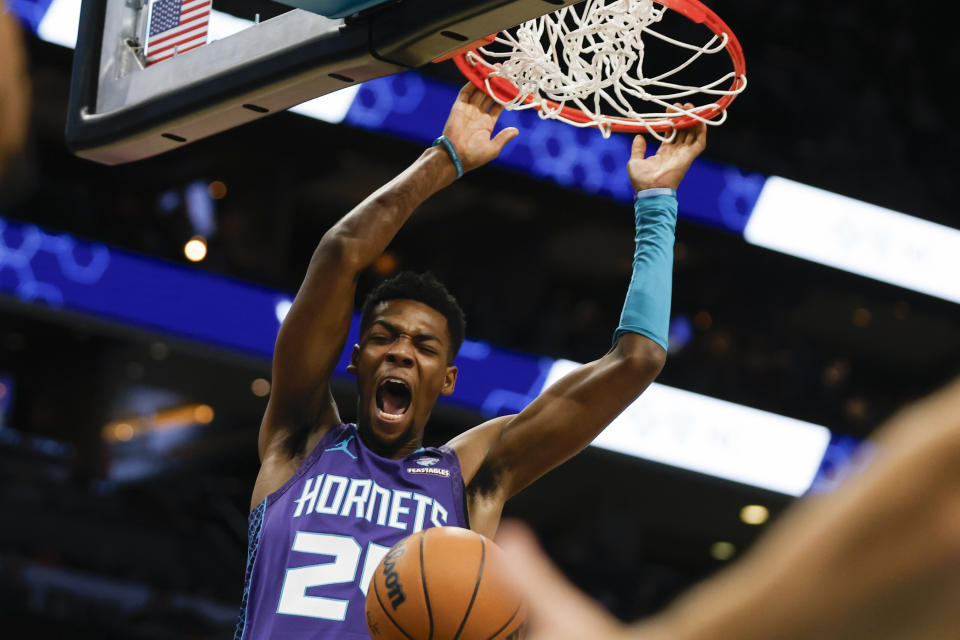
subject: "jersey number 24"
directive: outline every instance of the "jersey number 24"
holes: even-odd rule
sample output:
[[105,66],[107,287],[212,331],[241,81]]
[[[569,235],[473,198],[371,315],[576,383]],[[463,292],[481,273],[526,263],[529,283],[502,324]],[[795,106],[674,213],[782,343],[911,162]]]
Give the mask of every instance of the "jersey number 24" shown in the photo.
[[[290,569],[286,572],[277,609],[277,613],[340,621],[344,621],[350,600],[336,598],[307,595],[307,590],[314,587],[354,582],[360,562],[362,548],[355,538],[341,535],[297,531],[292,547],[293,551],[333,557],[332,561]],[[363,567],[357,587],[366,596],[368,586],[373,573],[390,548],[371,542],[367,546]]]

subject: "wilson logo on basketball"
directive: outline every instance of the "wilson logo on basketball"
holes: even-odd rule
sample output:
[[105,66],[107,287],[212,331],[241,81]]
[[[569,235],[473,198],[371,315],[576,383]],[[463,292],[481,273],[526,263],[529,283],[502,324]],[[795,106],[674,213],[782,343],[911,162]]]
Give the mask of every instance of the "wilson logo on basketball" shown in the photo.
[[401,546],[391,551],[384,559],[382,572],[384,576],[384,584],[388,590],[387,595],[391,602],[391,605],[394,610],[407,599],[406,598],[395,567],[398,559],[405,553],[405,546]]

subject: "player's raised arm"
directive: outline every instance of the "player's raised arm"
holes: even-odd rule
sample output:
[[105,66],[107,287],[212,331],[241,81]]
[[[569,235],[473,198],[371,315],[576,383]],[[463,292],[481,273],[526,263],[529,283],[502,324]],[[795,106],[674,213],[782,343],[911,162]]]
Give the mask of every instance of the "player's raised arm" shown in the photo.
[[458,453],[472,499],[471,521],[473,528],[491,535],[504,501],[538,477],[583,449],[655,379],[665,362],[670,308],[674,234],[677,210],[675,191],[693,160],[705,147],[706,127],[702,125],[679,131],[673,144],[663,144],[655,155],[645,158],[645,142],[642,136],[635,137],[628,167],[629,176],[638,196],[635,203],[636,240],[632,276],[612,349],[599,360],[584,365],[555,383],[518,415],[494,420],[466,433],[449,443]]
[[305,277],[278,335],[273,362],[273,390],[261,428],[259,446],[261,460],[275,453],[288,460],[303,454],[308,434],[320,434],[338,421],[337,411],[328,388],[329,380],[344,346],[350,324],[358,275],[382,253],[417,206],[434,193],[453,182],[462,173],[478,167],[495,158],[506,143],[519,133],[512,127],[490,138],[501,109],[489,97],[468,85],[459,92],[443,132],[445,140],[428,149],[405,171],[364,200],[324,234],[313,255]]

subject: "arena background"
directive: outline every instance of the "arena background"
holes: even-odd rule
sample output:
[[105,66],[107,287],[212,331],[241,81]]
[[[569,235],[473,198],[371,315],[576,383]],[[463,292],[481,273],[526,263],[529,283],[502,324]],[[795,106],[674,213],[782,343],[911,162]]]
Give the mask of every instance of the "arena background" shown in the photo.
[[[72,51],[33,35],[49,2],[11,2],[23,19],[34,101],[27,146],[3,178],[0,265],[0,619],[17,634],[40,638],[230,638],[241,592],[249,497],[257,467],[255,440],[269,385],[270,326],[260,333],[239,298],[260,295],[279,301],[296,290],[315,244],[327,228],[362,198],[404,168],[441,127],[444,114],[461,77],[449,62],[362,88],[340,124],[283,113],[144,162],[109,168],[71,157],[62,143]],[[891,2],[773,3],[746,0],[708,3],[734,28],[744,47],[750,84],[723,127],[711,129],[698,184],[709,184],[714,174],[744,188],[727,203],[699,203],[696,192],[680,196],[697,203],[678,225],[670,357],[660,383],[830,428],[832,452],[839,462],[897,407],[941,385],[956,373],[960,359],[960,300],[929,295],[747,243],[742,230],[767,176],[778,176],[946,226],[943,247],[956,246],[958,136],[948,100],[949,37],[940,17]],[[360,295],[395,269],[431,270],[447,283],[466,309],[473,359],[497,356],[476,377],[504,375],[526,389],[546,358],[585,361],[606,352],[630,274],[631,214],[602,145],[624,145],[589,132],[533,133],[538,120],[528,117],[509,159],[476,172],[427,202],[361,283]],[[510,502],[507,513],[528,520],[567,575],[625,620],[655,612],[686,588],[741,555],[795,496],[593,447]],[[522,393],[495,406],[468,398],[437,407],[427,437],[437,443],[524,398]],[[248,18],[287,10],[271,2],[221,1],[214,8]],[[105,256],[128,277],[120,290],[93,273]],[[197,234],[206,237],[208,254],[197,264],[186,260],[183,246]],[[772,518],[760,527],[740,520],[742,506],[766,505]],[[353,412],[350,380],[341,376],[335,389],[345,416]],[[852,244],[893,242],[879,233],[849,239]],[[596,174],[585,148],[594,151],[605,170]],[[817,478],[830,480],[829,459]],[[195,290],[177,283],[214,283]],[[960,281],[960,271],[938,275]]]

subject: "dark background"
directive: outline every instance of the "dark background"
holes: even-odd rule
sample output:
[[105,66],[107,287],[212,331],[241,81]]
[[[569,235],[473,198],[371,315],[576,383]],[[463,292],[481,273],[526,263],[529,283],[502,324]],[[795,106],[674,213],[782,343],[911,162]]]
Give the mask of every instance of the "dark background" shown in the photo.
[[[250,393],[251,380],[269,376],[269,363],[4,300],[0,309],[0,370],[14,381],[15,394],[7,425],[32,439],[0,439],[0,614],[35,637],[160,638],[229,638],[241,594],[249,497],[257,467],[255,440],[265,400]],[[709,3],[736,32],[745,50],[750,87],[733,104],[727,124],[710,130],[706,158],[752,171],[777,175],[958,228],[955,149],[960,148],[947,94],[956,68],[946,22],[932,10],[908,10],[894,2],[775,3],[746,0]],[[156,200],[163,191],[198,179],[224,181],[229,191],[217,204],[217,228],[207,259],[195,267],[294,292],[317,240],[341,215],[418,156],[418,144],[283,113],[133,166],[105,167],[74,158],[64,150],[63,133],[72,52],[27,36],[34,104],[29,146],[2,186],[3,215],[184,264],[183,244],[193,233],[184,214],[161,214]],[[670,357],[660,382],[827,426],[835,432],[862,439],[899,406],[938,387],[959,371],[960,315],[955,304],[750,246],[738,237],[681,220],[677,234],[673,312],[695,320],[694,339]],[[606,352],[630,274],[631,217],[625,205],[489,166],[427,201],[390,247],[401,268],[434,271],[460,299],[468,318],[468,336],[521,351],[585,361]],[[763,529],[740,523],[741,505],[764,503],[775,517],[790,503],[788,497],[590,449],[510,502],[508,512],[530,522],[568,575],[625,620],[656,611],[682,590],[723,565],[708,553],[713,541],[731,541],[741,554]],[[101,440],[102,425],[129,412],[129,395],[140,388],[164,393],[178,402],[202,402],[214,408],[216,419],[164,458],[158,472],[143,481],[119,484],[106,479],[114,451]],[[480,419],[441,407],[429,428],[431,440],[442,442]],[[217,8],[248,17],[283,10],[266,2],[220,2]],[[430,76],[461,84],[457,70],[449,63],[423,69]],[[44,570],[81,580],[40,590]],[[352,414],[351,389],[336,389],[345,416]],[[361,280],[361,296],[383,276],[370,272]],[[139,590],[146,594],[135,605],[119,606]]]

